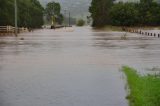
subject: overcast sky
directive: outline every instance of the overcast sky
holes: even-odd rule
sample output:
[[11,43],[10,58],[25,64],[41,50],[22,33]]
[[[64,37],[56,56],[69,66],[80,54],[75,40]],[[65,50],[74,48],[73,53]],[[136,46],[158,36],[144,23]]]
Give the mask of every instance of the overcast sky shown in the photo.
[[60,3],[62,7],[62,11],[63,13],[64,9],[66,9],[71,12],[71,15],[75,17],[78,17],[76,16],[81,17],[86,17],[88,14],[88,9],[90,5],[91,0],[39,0],[45,7],[45,3],[46,4],[51,1],[55,1]]

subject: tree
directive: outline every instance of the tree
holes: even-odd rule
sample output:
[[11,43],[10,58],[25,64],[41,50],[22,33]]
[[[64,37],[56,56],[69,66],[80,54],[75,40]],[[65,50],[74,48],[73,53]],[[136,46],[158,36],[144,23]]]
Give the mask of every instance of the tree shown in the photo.
[[64,19],[64,16],[61,14],[60,13],[57,19],[56,19],[58,23],[58,24],[62,24]]
[[159,4],[153,0],[141,0],[141,1],[138,7],[139,7],[139,11],[140,15],[139,13],[139,18],[141,25],[159,25],[160,23],[159,24],[160,18],[159,19],[160,9],[160,4]]
[[140,0],[140,2],[138,3],[131,3],[125,2],[127,3],[122,2],[118,3],[112,3],[112,0],[92,0],[91,6],[89,9],[91,16],[93,20],[93,26],[97,27],[100,26],[104,26],[108,24],[112,25],[125,26],[146,26],[144,25],[151,26],[156,26],[160,25],[160,4],[158,3],[154,0]]
[[103,26],[107,24],[110,24],[109,12],[111,7],[112,7],[113,3],[113,0],[92,0],[91,5],[89,9],[89,11],[91,14],[91,16],[93,20],[92,26]]
[[115,5],[111,8],[110,12],[110,16],[112,21],[112,25],[125,26],[132,26],[137,24],[138,20],[138,11],[134,3],[125,3],[119,2],[121,3],[113,4]]
[[152,4],[153,0],[140,0],[140,3],[138,7],[139,7],[139,14],[140,12],[139,16],[140,22],[142,25],[146,24],[148,20],[147,21],[146,16],[148,13],[147,12],[149,11],[150,7]]
[[19,19],[18,24],[19,26],[35,28],[41,27],[43,24],[43,12],[44,10],[39,1],[35,0],[18,0],[18,21]]
[[14,25],[14,1],[12,0],[0,0],[0,25],[2,26],[5,25],[3,26],[8,25]]
[[[39,28],[40,27],[43,25],[43,13],[44,9],[43,8],[38,0],[17,0],[18,10],[18,26],[23,27]],[[0,25],[10,25],[14,26],[14,0],[0,0]]]
[[46,15],[48,21],[52,21],[52,19],[53,15],[56,19],[56,23],[57,22],[60,24],[62,24],[63,20],[63,15],[59,12],[61,11],[61,7],[59,3],[55,2],[49,2],[46,7],[45,11]]
[[43,15],[44,11],[44,9],[41,5],[39,1],[35,0],[31,0],[31,4],[32,6],[31,7],[33,8],[30,8],[32,18],[31,21],[33,27],[38,27],[42,26],[44,21],[43,20],[44,13]]
[[87,16],[86,19],[87,17],[87,24],[89,25],[90,24],[92,20],[91,21],[91,16]]

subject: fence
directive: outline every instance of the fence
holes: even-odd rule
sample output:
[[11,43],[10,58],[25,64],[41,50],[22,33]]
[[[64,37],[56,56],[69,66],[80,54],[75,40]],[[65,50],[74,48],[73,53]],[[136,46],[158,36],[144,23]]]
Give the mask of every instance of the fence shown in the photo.
[[122,30],[127,32],[140,34],[143,35],[156,37],[160,38],[160,31],[157,33],[148,31],[135,28],[122,28]]
[[[14,34],[15,31],[15,27],[11,26],[0,26],[0,35],[10,35]],[[25,32],[29,31],[27,30],[29,29],[23,27],[21,28],[16,29],[18,30],[18,33]]]

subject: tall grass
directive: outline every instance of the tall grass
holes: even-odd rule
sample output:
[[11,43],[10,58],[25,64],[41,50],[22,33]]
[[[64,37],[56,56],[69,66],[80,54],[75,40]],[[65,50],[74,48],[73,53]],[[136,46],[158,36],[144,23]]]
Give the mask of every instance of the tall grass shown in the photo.
[[160,106],[160,77],[157,77],[150,75],[143,76],[139,75],[135,69],[125,66],[121,68],[123,69],[122,70],[125,74],[126,75],[130,91],[128,96],[127,97],[128,100],[129,98],[130,106]]

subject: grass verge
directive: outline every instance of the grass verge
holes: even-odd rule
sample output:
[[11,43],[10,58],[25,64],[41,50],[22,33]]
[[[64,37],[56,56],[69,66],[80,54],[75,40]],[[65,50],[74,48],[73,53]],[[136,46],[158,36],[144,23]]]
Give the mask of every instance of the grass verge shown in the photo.
[[128,96],[125,98],[129,99],[130,106],[160,106],[160,77],[156,77],[152,75],[148,75],[144,76],[139,75],[135,69],[125,66],[121,68],[123,69],[122,70],[125,74],[126,75],[129,88],[130,91]]
[[109,25],[102,27],[98,27],[94,28],[95,30],[100,31],[122,31],[122,27],[120,26],[114,26]]

